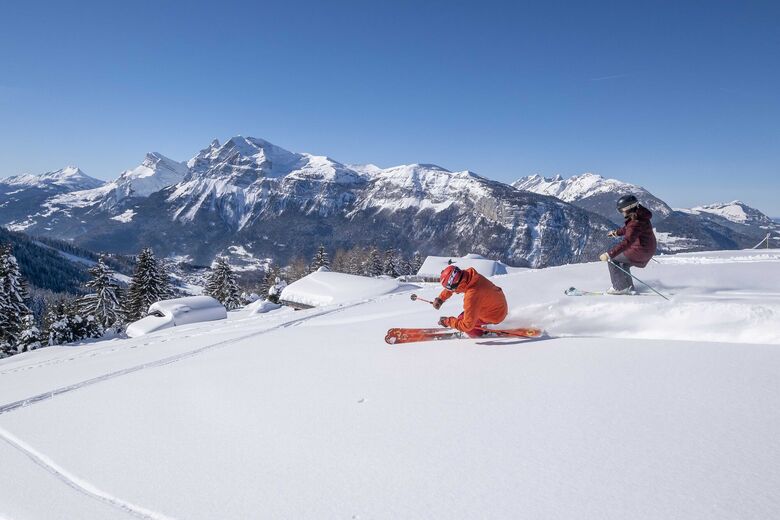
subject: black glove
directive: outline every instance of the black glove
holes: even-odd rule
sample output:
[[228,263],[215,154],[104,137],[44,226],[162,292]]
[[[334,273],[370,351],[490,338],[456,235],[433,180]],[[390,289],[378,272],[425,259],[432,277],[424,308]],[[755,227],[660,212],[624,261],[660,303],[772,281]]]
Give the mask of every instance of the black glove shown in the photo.
[[433,302],[432,305],[434,308],[434,309],[439,310],[443,304],[444,302],[443,300],[437,297],[436,297]]
[[444,316],[441,316],[438,322],[439,325],[444,327],[448,327],[448,325],[447,323],[448,317]]

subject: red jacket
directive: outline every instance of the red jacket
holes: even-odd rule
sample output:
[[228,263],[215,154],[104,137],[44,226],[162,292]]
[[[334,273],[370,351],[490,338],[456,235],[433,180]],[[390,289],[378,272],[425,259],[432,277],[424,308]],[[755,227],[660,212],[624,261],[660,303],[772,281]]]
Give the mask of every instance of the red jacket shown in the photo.
[[[446,326],[463,331],[470,331],[482,324],[496,324],[504,320],[508,312],[507,303],[502,290],[472,268],[463,270],[463,278],[454,293],[464,294],[464,311],[461,318],[449,317]],[[454,292],[444,289],[438,297],[444,301],[450,298]]]
[[611,259],[622,253],[635,265],[639,267],[645,267],[655,253],[657,245],[651,222],[652,214],[648,209],[640,205],[635,213],[627,218],[625,226],[617,230],[617,235],[625,237],[622,241],[608,252]]

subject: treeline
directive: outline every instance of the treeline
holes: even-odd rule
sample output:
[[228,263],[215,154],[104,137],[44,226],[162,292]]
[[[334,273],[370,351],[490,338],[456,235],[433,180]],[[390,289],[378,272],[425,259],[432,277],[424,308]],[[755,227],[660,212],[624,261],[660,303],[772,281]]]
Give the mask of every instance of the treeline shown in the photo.
[[[97,261],[88,271],[89,277],[81,289],[83,295],[71,298],[38,290],[31,293],[11,245],[0,245],[0,358],[48,346],[57,345],[119,333],[128,324],[145,316],[150,305],[156,302],[178,296],[164,263],[156,259],[151,248],[144,248],[135,259],[133,275],[128,286],[124,288],[117,282],[115,272],[108,263],[106,255],[98,256]],[[244,304],[233,272],[225,258],[218,258],[207,280],[205,293],[219,299],[230,311]]]

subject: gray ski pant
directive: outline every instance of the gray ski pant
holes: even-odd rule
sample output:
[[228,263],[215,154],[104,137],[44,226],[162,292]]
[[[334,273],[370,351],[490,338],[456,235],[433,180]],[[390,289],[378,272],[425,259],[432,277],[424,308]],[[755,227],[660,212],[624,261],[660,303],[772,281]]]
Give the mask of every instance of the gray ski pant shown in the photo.
[[621,253],[614,257],[608,265],[611,282],[612,286],[615,290],[620,291],[627,289],[634,290],[633,281],[632,277],[618,269],[612,262],[613,262],[626,271],[630,273],[630,268],[635,265],[622,253]]

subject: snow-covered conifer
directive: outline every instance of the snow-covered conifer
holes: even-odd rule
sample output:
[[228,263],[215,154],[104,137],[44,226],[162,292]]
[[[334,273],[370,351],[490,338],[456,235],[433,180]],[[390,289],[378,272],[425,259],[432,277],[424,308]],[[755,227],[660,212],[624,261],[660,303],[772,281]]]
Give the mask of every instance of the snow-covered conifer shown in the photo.
[[47,345],[58,345],[74,341],[74,335],[69,318],[67,307],[64,301],[59,301],[49,311],[47,318],[48,325],[46,331]]
[[356,247],[348,252],[347,265],[347,273],[355,275],[362,275],[367,274],[364,272],[365,252],[363,248]]
[[408,258],[404,258],[400,260],[400,265],[399,272],[403,275],[412,275],[416,274],[412,265],[412,260]]
[[211,273],[208,278],[204,293],[205,294],[213,297],[219,301],[229,310],[233,310],[242,306],[241,293],[240,289],[237,284],[235,275],[226,257],[219,256],[216,260]]
[[113,279],[113,270],[105,264],[103,256],[96,265],[89,269],[92,279],[85,284],[93,292],[79,299],[77,304],[79,312],[82,316],[94,316],[95,320],[105,329],[122,326],[122,314],[118,296],[119,285]]
[[172,297],[172,292],[168,273],[164,266],[155,259],[153,251],[149,248],[145,248],[138,254],[134,273],[128,291],[125,313],[126,321],[135,321],[144,316],[151,304]]
[[321,267],[330,267],[330,262],[326,251],[324,245],[320,245],[312,261],[310,269],[311,272],[317,271]]
[[93,316],[89,316],[83,317],[77,312],[75,302],[60,301],[55,304],[47,317],[48,325],[46,335],[48,345],[59,345],[73,342],[88,338],[99,338],[103,333],[103,329]]
[[389,249],[385,251],[384,265],[383,266],[382,274],[393,277],[399,276],[398,261],[396,255],[396,251],[392,249]]
[[0,247],[0,342],[4,345],[3,350],[8,355],[15,352],[22,330],[22,319],[31,312],[25,302],[27,298],[27,291],[16,259],[13,255],[10,244]]
[[27,314],[22,321],[22,330],[20,334],[17,349],[18,352],[24,352],[41,348],[43,345],[41,341],[42,334],[35,321],[33,314]]
[[416,275],[421,267],[422,267],[423,261],[422,255],[418,252],[415,252],[411,262],[412,272],[408,274]]
[[376,277],[383,274],[383,266],[379,251],[375,248],[372,248],[366,261],[365,268],[365,274],[368,276]]

